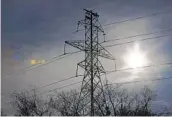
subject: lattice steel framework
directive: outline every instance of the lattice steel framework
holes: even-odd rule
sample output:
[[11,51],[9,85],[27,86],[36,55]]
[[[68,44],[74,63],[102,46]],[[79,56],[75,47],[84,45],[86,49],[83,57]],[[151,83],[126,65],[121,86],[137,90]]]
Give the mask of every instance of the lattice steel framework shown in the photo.
[[76,115],[89,115],[93,116],[97,110],[95,110],[100,108],[100,106],[97,101],[99,97],[104,97],[103,100],[104,100],[104,104],[106,104],[106,101],[103,90],[103,86],[101,80],[101,75],[105,74],[106,72],[99,59],[99,56],[102,57],[109,59],[114,60],[114,58],[108,51],[103,48],[99,42],[99,33],[105,34],[103,29],[101,25],[98,20],[99,15],[98,14],[93,12],[94,11],[84,9],[85,13],[85,19],[78,22],[78,28],[80,25],[84,26],[85,30],[85,41],[83,40],[69,41],[65,41],[65,44],[67,44],[79,49],[80,50],[85,52],[85,59],[77,64],[77,73],[78,71],[78,66],[79,66],[85,70],[83,79],[80,93],[78,102]]

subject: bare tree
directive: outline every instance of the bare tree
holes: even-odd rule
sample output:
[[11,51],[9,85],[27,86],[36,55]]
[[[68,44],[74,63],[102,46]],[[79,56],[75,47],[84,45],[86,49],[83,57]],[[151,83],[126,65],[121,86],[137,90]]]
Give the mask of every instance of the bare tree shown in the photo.
[[162,112],[153,112],[152,107],[152,102],[156,100],[156,96],[157,96],[155,91],[153,91],[147,87],[146,86],[139,92],[134,94],[134,93],[129,92],[125,89],[119,87],[121,86],[114,87],[111,85],[106,85],[105,91],[106,95],[107,98],[106,98],[108,105],[109,108],[111,112],[111,115],[116,116],[147,116],[156,115],[160,115],[160,113],[162,113],[164,114],[172,111],[167,111],[167,109]]
[[51,107],[52,108],[56,110],[61,116],[71,116],[76,115],[77,110],[76,110],[77,108],[78,94],[76,91],[72,91],[70,92],[66,92],[66,93],[64,92],[58,93],[57,96],[53,97],[50,98],[50,102],[49,103]]
[[[106,83],[105,87],[104,88],[104,92],[106,96],[106,105],[105,103],[104,105],[102,100],[97,100],[100,106],[98,107],[96,107],[96,112],[95,114],[99,116],[105,115],[120,116],[145,116],[160,115],[164,115],[167,113],[168,113],[172,112],[171,110],[167,109],[165,109],[161,112],[154,112],[152,109],[152,104],[156,99],[156,92],[152,90],[145,86],[141,91],[137,93],[133,93],[129,92],[125,89],[121,88],[122,85],[118,85],[115,87]],[[100,109],[98,108],[101,107]],[[99,99],[101,99],[100,97]]]
[[[104,88],[104,94],[106,95],[99,95],[103,92],[100,91],[99,93],[95,94],[95,102],[96,103],[94,108],[95,110],[95,116],[144,116],[161,115],[165,115],[170,114],[171,110],[170,111],[166,109],[161,112],[154,112],[152,109],[152,103],[156,98],[156,93],[148,88],[149,87],[145,87],[138,93],[133,93],[129,92],[125,89],[121,88],[120,84],[115,87],[111,85],[106,84]],[[17,112],[17,115],[28,116],[36,116],[50,115],[71,116],[82,116],[84,112],[89,110],[91,108],[83,106],[82,103],[77,103],[79,102],[78,98],[80,94],[76,91],[71,91],[69,92],[61,92],[56,94],[58,95],[50,96],[50,97],[48,101],[43,100],[38,97],[35,93],[31,95],[27,93],[21,93],[19,94],[15,93],[13,97],[14,97],[13,103],[12,105],[16,108]],[[106,101],[105,101],[103,96],[105,96]],[[100,98],[96,98],[98,96]]]
[[25,92],[23,93],[14,93],[13,96],[12,106],[15,107],[16,111],[17,111],[16,115],[21,116],[37,116],[50,115],[49,110],[49,108],[48,103],[47,103],[43,100],[41,100],[36,94],[34,90],[34,94],[31,94],[31,95]]

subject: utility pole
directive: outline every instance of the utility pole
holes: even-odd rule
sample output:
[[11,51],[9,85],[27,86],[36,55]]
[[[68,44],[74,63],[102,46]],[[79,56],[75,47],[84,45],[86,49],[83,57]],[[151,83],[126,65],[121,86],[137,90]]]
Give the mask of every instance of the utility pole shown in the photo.
[[65,48],[67,44],[85,52],[85,59],[77,64],[77,73],[78,71],[78,66],[79,66],[84,69],[84,75],[83,79],[78,103],[77,104],[76,115],[89,115],[93,116],[99,111],[104,116],[104,112],[100,106],[98,101],[100,97],[103,97],[104,104],[106,104],[106,101],[103,89],[102,81],[101,80],[101,76],[105,74],[106,72],[99,59],[99,57],[101,57],[112,60],[115,60],[113,56],[99,43],[99,33],[101,33],[105,35],[104,31],[101,25],[98,20],[99,15],[91,10],[88,10],[84,9],[85,13],[85,19],[78,22],[78,28],[80,25],[84,26],[85,30],[85,40],[65,41]]

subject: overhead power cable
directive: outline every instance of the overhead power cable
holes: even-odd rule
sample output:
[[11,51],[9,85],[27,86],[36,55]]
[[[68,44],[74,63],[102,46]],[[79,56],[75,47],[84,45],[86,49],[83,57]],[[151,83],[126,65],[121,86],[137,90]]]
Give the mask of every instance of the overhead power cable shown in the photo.
[[76,78],[80,76],[84,76],[82,75],[76,75],[78,76],[74,76],[67,78],[57,81],[53,82],[49,84],[44,85],[36,88],[29,91],[26,92],[28,92],[39,89],[53,85],[59,83],[72,79]]
[[[151,14],[149,14],[147,15],[134,18],[124,20],[115,22],[113,22],[106,24],[105,24],[101,26],[106,26],[116,24],[122,23],[134,20],[142,19],[143,18],[150,17],[163,14],[170,13],[171,12],[171,8],[170,10],[166,10],[163,12],[159,12]],[[76,30],[78,31],[85,30],[83,29],[79,30]],[[76,33],[76,31],[75,31],[72,33]],[[36,46],[40,46],[42,45],[38,45]],[[21,49],[23,48],[18,48]]]
[[[141,67],[133,68],[128,68],[116,70],[107,71],[107,73],[105,74],[109,74],[115,72],[119,72],[124,71],[137,69],[141,69],[153,67],[165,66],[172,65],[172,61],[171,63],[166,63],[155,65],[149,65]],[[61,82],[69,80],[75,78],[79,76],[83,76],[84,75],[78,75],[78,76],[74,76],[67,78],[66,78],[62,80],[56,81],[46,85],[42,86],[41,86],[35,89],[38,89],[50,86]],[[31,89],[30,91],[32,91]]]
[[40,95],[50,92],[54,91],[67,87],[75,85],[81,83],[83,81],[79,81],[79,82],[72,83],[68,85],[67,85],[57,88],[47,91],[43,92],[37,95]]
[[[168,13],[172,10],[168,10],[168,11],[156,13],[145,16],[134,18],[136,19],[140,19],[141,18],[153,16],[166,13]],[[26,68],[22,69],[16,72],[21,72],[26,70],[27,71],[33,70],[28,68],[30,68],[34,67],[33,68],[33,69],[38,67],[43,65],[45,64],[40,64],[42,65],[33,65]],[[151,33],[143,34],[131,36],[130,37],[126,37],[117,39],[113,39],[115,40],[113,41],[118,40],[126,38],[130,38],[139,36],[151,34],[156,33],[158,32],[153,32]],[[136,41],[132,41],[130,42],[129,42],[117,44],[106,46],[107,47],[116,46],[117,45],[121,45],[129,43],[132,43]],[[117,22],[113,22],[108,24],[102,25],[104,26],[112,24],[114,24],[126,21],[134,20],[135,19],[131,19],[122,21]],[[11,73],[4,76],[1,78],[4,78],[8,76],[17,73],[15,72],[13,73]],[[51,59],[54,59],[58,57],[61,57],[62,55],[58,56],[57,56]],[[172,29],[166,29],[168,30],[164,30],[166,31],[170,31]],[[114,40],[109,40],[105,42],[107,42],[112,41]],[[142,40],[137,40],[140,41],[146,40],[144,39]],[[57,59],[55,60],[59,60],[61,59]],[[153,37],[156,38],[158,37]],[[76,53],[78,52],[73,52]],[[51,63],[50,61],[49,63]],[[28,70],[26,69],[30,69]]]
[[[102,25],[103,27],[111,25],[124,23],[130,21],[138,20],[141,19],[149,17],[151,17],[159,15],[171,13],[171,9],[169,10],[164,10],[163,12],[159,12],[146,15],[134,18],[126,19],[127,20],[116,21]],[[76,32],[84,30],[85,29],[82,29],[78,30],[72,33],[76,33]]]
[[172,28],[169,28],[169,29],[158,31],[147,33],[141,34],[130,36],[119,38],[108,40],[104,41],[107,42],[115,41],[119,40],[128,39],[136,37],[149,35],[159,33],[172,31]]
[[149,80],[151,79],[147,80],[143,80],[129,81],[125,82],[111,83],[107,85],[116,84],[127,84],[141,82],[150,81],[154,81],[165,80],[172,79],[172,75],[171,77],[163,77],[155,79]]
[[130,21],[132,21],[145,18],[150,17],[151,17],[164,14],[171,13],[171,8],[170,10],[166,10],[162,12],[152,13],[154,14],[149,14],[147,15],[134,18],[124,20],[115,22],[107,23],[109,24],[105,24],[102,26],[106,26],[116,24],[122,23]]
[[17,74],[22,74],[23,73],[34,69],[48,64],[62,59],[66,57],[66,55],[70,56],[77,53],[82,52],[80,51],[75,51],[77,52],[66,53],[58,56],[52,57],[54,58],[49,59],[49,61],[43,64],[33,65],[30,66],[17,71],[6,75],[1,77],[3,78],[1,79],[3,79],[8,76],[10,75]]
[[[130,70],[137,69],[147,68],[161,66],[165,66],[172,65],[172,62],[168,62],[170,63],[166,63],[155,65],[149,65],[141,67],[133,68],[128,68],[116,70],[107,71],[106,75],[107,74],[109,74],[114,72],[118,72]],[[72,79],[79,76],[81,76],[83,75],[79,75],[77,76],[75,76],[63,79],[63,80],[56,81],[46,85],[42,86],[39,87],[31,90],[29,91],[25,91],[28,92],[38,89],[50,86],[58,83]],[[42,94],[57,90],[67,87],[77,84],[82,82],[83,81],[78,81],[80,82],[77,82],[67,85],[57,88],[47,91],[45,91],[37,95],[42,95]],[[161,78],[150,80],[143,80],[146,81],[156,81],[161,80],[172,79],[172,77],[164,77],[166,78]],[[143,82],[141,81],[133,81],[131,82],[127,82],[113,83],[110,84],[127,84],[132,83]]]
[[[3,78],[3,79],[8,76],[11,75],[18,73],[19,74],[23,72],[26,72],[31,70],[45,65],[56,61],[65,58],[60,56],[64,56],[65,55],[63,54],[52,58],[50,59],[52,60],[44,64],[34,65],[28,67],[20,70],[16,72],[11,73],[1,77]],[[116,46],[127,44],[140,41],[144,41],[154,39],[163,37],[167,36],[172,35],[172,34],[166,34],[168,35],[163,35],[154,37],[146,38],[137,40],[125,42],[123,43],[119,43],[105,46],[106,48]],[[81,52],[82,51],[78,51],[74,52],[64,54],[67,55],[69,56],[73,54]],[[104,42],[102,43],[104,43],[108,42],[106,41]],[[62,58],[59,58],[60,57]]]
[[[155,79],[147,80],[141,80],[131,81],[125,82],[111,83],[105,85],[118,84],[127,84],[134,83],[143,82],[147,81],[145,82],[149,81],[153,81],[151,82],[156,81],[165,80],[172,79],[172,76],[168,77],[163,77]],[[78,84],[82,82],[83,81],[79,81],[79,82],[72,83],[68,85],[67,85],[57,88],[43,92],[37,95],[40,95],[54,91],[64,88]]]
[[[149,81],[153,82],[163,80],[167,80],[172,79],[172,76],[168,77],[163,77],[155,79],[147,80],[141,80],[131,81],[125,82],[111,83],[104,85],[104,86],[109,85],[118,84],[116,85],[122,84],[122,85],[134,83],[145,82],[151,82]],[[81,83],[83,81],[77,81],[79,82],[71,83],[71,84],[56,88],[55,88],[51,90],[45,91],[39,94],[36,95],[39,96],[37,95],[42,95],[46,93],[47,93],[61,89],[71,86]]]
[[[106,74],[109,74],[113,72],[119,72],[124,71],[137,69],[141,69],[153,67],[165,66],[172,65],[172,63],[162,63],[164,64],[153,65],[149,65],[141,67],[133,68],[128,68],[116,70],[109,71],[108,70]],[[56,81],[49,84],[36,88],[36,89],[45,87],[59,83],[65,81],[75,78],[79,76],[83,76],[84,75],[79,75],[77,76],[70,77],[59,81]]]
[[[76,78],[80,76],[84,76],[82,75],[79,75],[70,77],[57,81],[53,82],[49,84],[44,85],[39,87],[37,87],[31,90],[27,91],[24,92],[27,93],[28,93],[35,90],[44,88],[45,87],[46,87],[59,83],[72,79]],[[6,94],[2,94],[0,95],[7,96]]]
[[172,62],[168,62],[170,63],[166,63],[154,65],[152,64],[153,65],[148,65],[146,66],[133,68],[128,68],[116,70],[107,71],[106,75],[107,74],[114,72],[118,72],[132,70],[141,69],[154,67],[165,66],[171,66],[172,64]]
[[[122,43],[113,44],[111,45],[103,46],[106,48],[116,46],[123,45],[135,42],[144,41],[154,39],[158,39],[156,38],[162,39],[160,38],[168,36],[172,35],[172,34],[167,34],[165,35],[157,36],[155,37],[145,38],[137,40],[130,41]],[[107,43],[105,42],[107,41],[103,42],[101,43]]]

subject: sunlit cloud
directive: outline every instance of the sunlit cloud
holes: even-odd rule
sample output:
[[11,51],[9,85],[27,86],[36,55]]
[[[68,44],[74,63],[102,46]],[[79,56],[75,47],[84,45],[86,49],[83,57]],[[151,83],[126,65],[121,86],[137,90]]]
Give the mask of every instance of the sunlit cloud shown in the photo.
[[147,65],[148,62],[147,57],[145,52],[140,49],[140,45],[137,43],[135,43],[134,47],[128,49],[126,53],[123,58],[125,63],[126,63],[126,66],[129,67],[133,68],[142,67],[146,65]]

